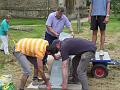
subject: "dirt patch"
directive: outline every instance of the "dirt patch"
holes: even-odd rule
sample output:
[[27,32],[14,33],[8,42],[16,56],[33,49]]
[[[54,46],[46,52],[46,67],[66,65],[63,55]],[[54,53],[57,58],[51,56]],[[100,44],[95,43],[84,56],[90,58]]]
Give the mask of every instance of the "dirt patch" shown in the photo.
[[[112,65],[108,65],[108,67],[107,67],[109,71],[109,73],[107,77],[105,78],[98,79],[94,78],[89,75],[88,77],[89,81],[90,90],[120,90],[120,82],[119,84],[120,80],[120,66]],[[118,60],[119,62],[120,58],[120,33],[114,34],[110,34],[106,33],[105,49],[108,53],[109,51],[109,54],[112,60],[113,59]],[[91,31],[87,29],[89,28],[84,28],[84,29],[83,33],[80,34],[76,37],[87,38],[89,40],[91,40]],[[98,36],[97,45],[99,51],[99,39],[100,35],[98,33]],[[113,37],[114,36],[116,37]],[[90,71],[89,72],[90,74]]]
[[[109,73],[107,77],[105,78],[97,79],[90,76],[92,75],[88,74],[88,78],[89,82],[90,90],[120,90],[120,67],[118,66],[113,65],[109,65],[108,67]],[[114,35],[107,35],[106,38],[105,47],[107,47],[106,49],[109,53],[111,58],[114,59],[119,60],[120,58],[120,33],[118,33]],[[11,56],[11,59],[9,57],[10,61],[12,58],[13,61],[6,64],[4,69],[0,72],[2,74],[12,74],[14,83],[16,87],[19,87],[19,82],[22,74],[21,73],[21,69],[19,64],[13,56]],[[87,38],[89,40],[91,40],[91,32],[87,29],[85,28],[83,32],[79,34],[76,35],[76,37]],[[32,79],[32,75],[31,75],[27,83],[28,86],[28,84],[31,80]],[[97,45],[99,48],[99,39],[98,37]],[[112,47],[112,45],[115,45],[115,47]],[[114,36],[116,37],[111,37]],[[109,45],[112,44],[111,46]],[[4,58],[7,59],[9,58]],[[15,89],[17,90],[17,88]],[[99,35],[98,36],[99,38]],[[90,71],[89,72],[90,74]]]

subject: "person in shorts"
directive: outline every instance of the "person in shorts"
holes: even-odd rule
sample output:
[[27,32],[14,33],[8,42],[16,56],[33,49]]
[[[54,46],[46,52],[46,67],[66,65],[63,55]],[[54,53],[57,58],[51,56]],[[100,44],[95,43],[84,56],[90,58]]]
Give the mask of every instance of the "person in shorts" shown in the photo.
[[98,27],[100,30],[100,53],[98,54],[103,55],[104,55],[104,50],[103,52],[104,48],[105,36],[106,24],[107,24],[109,20],[110,10],[110,0],[91,0],[90,5],[90,9],[88,19],[91,24],[91,28],[89,29],[93,30],[92,35],[92,41],[96,44],[97,39]]

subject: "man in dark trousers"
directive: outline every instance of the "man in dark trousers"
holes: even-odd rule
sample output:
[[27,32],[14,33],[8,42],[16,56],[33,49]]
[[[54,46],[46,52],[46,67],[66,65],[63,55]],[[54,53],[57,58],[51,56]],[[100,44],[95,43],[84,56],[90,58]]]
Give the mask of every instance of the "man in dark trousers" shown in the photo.
[[94,43],[84,39],[70,38],[66,38],[68,39],[64,39],[63,41],[58,40],[54,40],[52,44],[52,46],[56,47],[61,52],[62,62],[62,77],[63,81],[62,84],[62,88],[63,90],[67,90],[68,78],[68,67],[69,55],[75,55],[75,57],[73,57],[78,59],[74,59],[73,59],[72,63],[73,67],[73,77],[74,79],[78,79],[81,82],[82,86],[82,90],[89,90],[88,85],[87,74],[87,70],[88,64],[91,59],[95,57],[95,55],[96,47]]

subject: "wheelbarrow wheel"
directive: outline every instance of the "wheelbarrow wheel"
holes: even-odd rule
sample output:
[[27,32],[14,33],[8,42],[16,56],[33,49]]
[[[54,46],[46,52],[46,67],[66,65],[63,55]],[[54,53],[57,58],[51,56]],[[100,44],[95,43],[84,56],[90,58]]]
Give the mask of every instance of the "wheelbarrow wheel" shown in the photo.
[[93,66],[91,72],[93,76],[93,77],[98,78],[104,78],[108,75],[108,71],[107,67],[103,64],[97,64]]

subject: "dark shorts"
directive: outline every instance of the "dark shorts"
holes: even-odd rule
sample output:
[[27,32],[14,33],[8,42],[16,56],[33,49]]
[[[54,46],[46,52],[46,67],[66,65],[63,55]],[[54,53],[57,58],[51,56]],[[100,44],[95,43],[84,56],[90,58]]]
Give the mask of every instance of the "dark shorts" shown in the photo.
[[98,30],[98,26],[100,30],[105,30],[106,28],[106,24],[104,22],[105,16],[92,16],[91,19],[91,28],[89,29],[94,30]]

